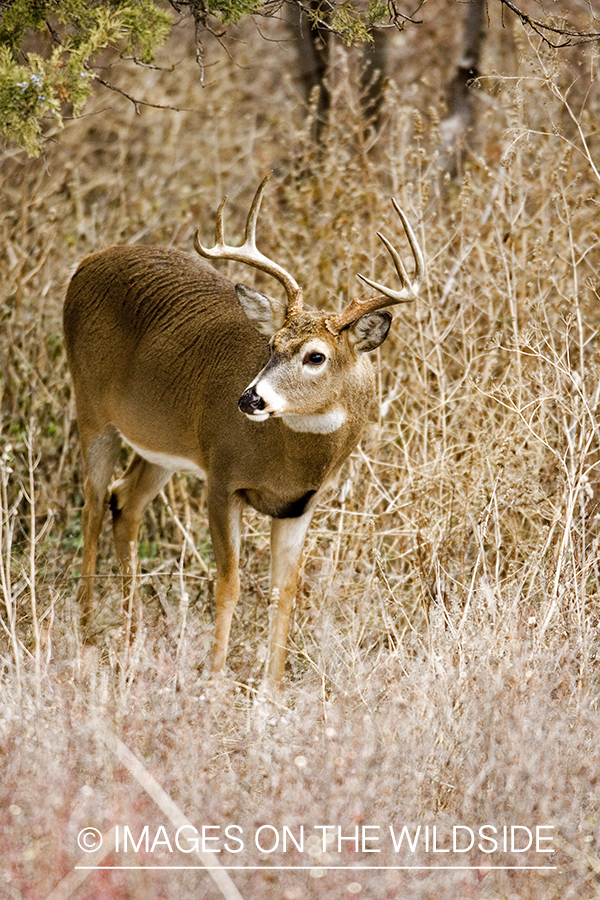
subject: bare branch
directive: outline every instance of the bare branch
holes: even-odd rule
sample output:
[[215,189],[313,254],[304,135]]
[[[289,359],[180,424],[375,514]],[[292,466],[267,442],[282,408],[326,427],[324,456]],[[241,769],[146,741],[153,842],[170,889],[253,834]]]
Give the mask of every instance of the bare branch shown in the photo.
[[[178,107],[170,105],[158,104],[136,98],[131,95],[123,89],[112,83],[107,81],[95,73],[94,74],[95,80],[110,90],[115,92],[123,96],[133,104],[137,115],[141,113],[140,107],[144,106],[153,108],[170,110],[175,111],[189,111],[189,108]],[[86,68],[92,68],[87,65]]]
[[[416,14],[420,11],[427,0],[418,0],[417,5],[413,12],[408,14],[405,14],[399,11],[396,4],[396,0],[389,0],[388,5],[390,12],[390,17],[394,26],[400,30],[402,30],[404,26],[404,22],[409,22],[412,24],[422,24],[423,20],[414,18]],[[403,20],[402,22],[398,20]]]
[[[584,43],[596,41],[600,41],[600,32],[581,32],[562,27],[552,25],[533,18],[513,4],[510,0],[498,0],[501,4],[511,10],[514,14],[518,16],[523,24],[529,26],[534,31],[552,48],[557,49],[579,43]],[[550,39],[549,34],[554,34],[565,38],[565,40],[559,43],[555,43]]]
[[51,36],[53,42],[61,46],[62,46],[62,41],[58,33],[54,27],[50,20],[46,19],[45,23]]
[[152,70],[170,73],[174,72],[178,64],[177,62],[167,67],[157,65],[152,63],[144,62],[135,56],[121,55],[120,58],[125,61],[132,62],[136,65],[143,68],[147,68]]
[[203,0],[169,0],[169,3],[178,14],[183,14],[183,7],[187,8],[194,21],[195,53],[196,62],[201,72],[201,83],[204,87],[205,79],[204,50],[201,34],[205,31],[216,39],[227,54],[231,56],[230,52],[223,42],[227,30],[222,26],[212,26],[209,21],[209,13]]

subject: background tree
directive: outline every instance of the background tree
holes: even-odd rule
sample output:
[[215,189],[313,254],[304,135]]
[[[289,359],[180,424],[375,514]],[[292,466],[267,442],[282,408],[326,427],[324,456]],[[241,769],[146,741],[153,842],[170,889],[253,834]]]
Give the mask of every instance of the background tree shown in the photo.
[[[454,73],[448,84],[446,94],[448,114],[441,124],[440,171],[455,176],[459,170],[467,133],[475,126],[476,107],[472,88],[479,74],[479,64],[483,45],[489,25],[488,0],[468,0],[464,5],[462,42]],[[317,93],[312,133],[319,142],[327,126],[331,100],[331,90],[328,81],[331,58],[331,42],[337,33],[333,23],[336,4],[328,0],[311,0],[297,3],[291,24],[297,45],[299,73],[306,99]],[[384,19],[383,11],[371,8],[368,15],[369,33],[364,45],[363,58],[360,74],[362,101],[366,121],[378,127],[389,63],[388,58],[390,28],[376,28]],[[539,36],[547,45],[556,49],[577,43],[598,40],[600,36],[596,31],[579,30],[565,20],[563,10],[560,17],[535,18],[509,0],[495,0],[508,14],[517,16],[525,29]],[[401,30],[408,24],[422,25],[424,0],[418,0],[409,12],[400,12],[394,3],[388,10],[387,24]]]

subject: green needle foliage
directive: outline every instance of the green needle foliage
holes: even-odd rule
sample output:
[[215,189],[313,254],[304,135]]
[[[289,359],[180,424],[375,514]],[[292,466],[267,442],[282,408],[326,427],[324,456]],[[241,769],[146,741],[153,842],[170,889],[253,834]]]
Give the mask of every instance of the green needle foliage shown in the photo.
[[[40,153],[41,120],[49,117],[62,126],[64,107],[70,105],[75,116],[80,113],[92,90],[95,74],[91,66],[93,58],[103,49],[111,47],[144,63],[151,62],[157,49],[167,39],[173,20],[171,16],[151,0],[109,0],[105,2],[92,2],[83,0],[0,0],[0,134],[14,141],[32,156]],[[44,56],[27,49],[34,31],[49,35],[48,51]],[[43,42],[38,39],[37,46],[43,46]]]

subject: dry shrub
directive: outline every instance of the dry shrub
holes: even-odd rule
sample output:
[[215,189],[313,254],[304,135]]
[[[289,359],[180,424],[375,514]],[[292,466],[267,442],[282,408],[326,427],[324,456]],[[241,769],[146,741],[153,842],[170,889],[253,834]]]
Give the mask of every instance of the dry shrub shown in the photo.
[[[600,116],[593,46],[555,53],[492,20],[484,71],[494,73],[480,82],[480,117],[459,184],[438,181],[436,159],[445,85],[458,32],[435,23],[448,9],[438,2],[425,29],[399,39],[381,134],[375,138],[362,123],[352,54],[335,55],[332,124],[322,149],[312,147],[294,86],[289,44],[260,41],[249,24],[240,30],[233,61],[215,54],[204,91],[182,37],[166,54],[185,58],[174,74],[141,71],[129,92],[187,110],[179,113],[145,108],[139,118],[123,98],[98,94],[95,112],[49,140],[44,161],[29,161],[7,149],[0,160],[0,257],[3,267],[1,321],[0,569],[2,674],[1,887],[7,897],[45,897],[78,860],[77,833],[88,824],[105,832],[123,822],[136,834],[170,823],[101,737],[106,729],[120,735],[194,824],[290,827],[339,824],[348,836],[356,826],[402,827],[554,826],[556,870],[245,871],[231,874],[243,897],[407,897],[597,897],[598,888],[598,487],[597,138]],[[267,635],[268,521],[249,512],[243,562],[243,596],[233,625],[229,675],[224,686],[210,686],[202,670],[210,647],[213,571],[202,485],[179,475],[151,506],[141,532],[146,630],[132,646],[124,646],[119,625],[119,594],[108,528],[101,541],[97,594],[106,628],[106,642],[94,651],[81,647],[74,606],[81,541],[81,464],[60,326],[61,302],[70,271],[85,253],[116,242],[161,243],[190,249],[195,227],[208,237],[220,195],[229,193],[227,232],[239,235],[255,184],[270,166],[278,174],[262,209],[260,247],[294,271],[312,305],[341,308],[356,291],[356,272],[390,282],[394,278],[376,230],[403,241],[388,197],[395,195],[414,223],[428,259],[428,284],[418,305],[398,311],[392,333],[378,356],[379,404],[368,432],[316,517],[308,540],[285,689],[273,705],[256,699]],[[77,897],[221,897],[205,871],[99,871],[82,880]],[[325,857],[313,841],[301,864],[373,864],[373,855],[331,850]],[[412,855],[395,854],[387,839],[375,861],[379,866],[439,864],[421,845]],[[294,860],[247,849],[245,865]],[[507,853],[504,865],[547,863],[548,857]],[[228,263],[221,268],[257,284],[261,277]],[[483,866],[490,858],[474,852],[451,860]],[[143,859],[173,861],[165,852]]]

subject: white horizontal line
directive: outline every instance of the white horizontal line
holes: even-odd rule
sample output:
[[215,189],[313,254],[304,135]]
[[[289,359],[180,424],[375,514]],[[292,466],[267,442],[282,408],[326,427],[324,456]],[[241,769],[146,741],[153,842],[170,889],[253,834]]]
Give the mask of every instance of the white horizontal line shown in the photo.
[[558,866],[495,866],[491,865],[465,866],[456,865],[421,866],[417,865],[407,866],[331,866],[315,864],[300,866],[270,865],[244,866],[229,866],[225,865],[215,866],[189,865],[175,866],[162,865],[146,866],[90,866],[76,865],[74,869],[93,870],[143,870],[148,869],[171,870],[210,870],[214,869],[236,871],[284,870],[289,871],[338,870],[354,871],[409,870],[481,870],[485,871],[500,870],[556,870]]

